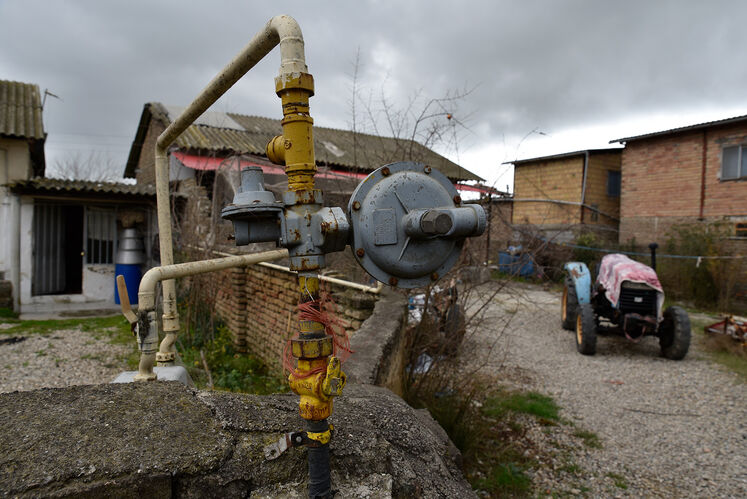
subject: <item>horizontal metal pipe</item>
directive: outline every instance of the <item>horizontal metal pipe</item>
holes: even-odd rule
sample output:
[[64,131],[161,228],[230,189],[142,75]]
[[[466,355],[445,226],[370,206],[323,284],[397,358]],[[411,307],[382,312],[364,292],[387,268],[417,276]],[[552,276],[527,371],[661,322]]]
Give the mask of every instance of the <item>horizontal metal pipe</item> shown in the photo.
[[[377,286],[369,286],[328,276],[318,275],[319,279],[323,281],[366,292],[374,294],[379,294],[384,286],[380,281]],[[287,267],[266,262],[260,262],[258,265],[295,274],[296,272],[291,270]]]
[[[322,275],[318,277],[323,281],[358,290],[374,294],[379,294],[383,288],[383,283],[379,282],[376,286],[369,286],[345,280]],[[257,265],[293,274],[297,274],[297,272],[292,270],[288,267],[270,263],[267,261],[257,263]],[[216,250],[212,250],[212,253],[223,256],[235,256],[230,253],[223,252]],[[195,249],[201,250],[204,249],[193,246],[189,246]]]
[[152,268],[146,272],[141,281],[138,294],[138,313],[155,309],[155,290],[157,283],[161,281],[227,269],[233,267],[239,267],[266,261],[276,260],[288,257],[288,249],[280,249],[259,253],[233,256],[209,260],[182,263]]

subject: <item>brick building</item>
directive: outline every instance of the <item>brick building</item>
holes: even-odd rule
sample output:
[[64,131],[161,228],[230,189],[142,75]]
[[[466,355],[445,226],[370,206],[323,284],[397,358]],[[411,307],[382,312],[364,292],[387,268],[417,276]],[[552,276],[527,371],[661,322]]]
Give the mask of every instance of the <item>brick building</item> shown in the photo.
[[572,241],[582,231],[593,231],[605,239],[616,239],[619,217],[621,148],[608,149],[586,150],[509,162],[514,165],[514,190],[512,223],[517,231],[527,230],[558,242]]
[[700,221],[720,221],[731,224],[735,242],[742,238],[747,242],[747,115],[648,134],[612,140],[625,145],[622,155],[622,192],[620,206],[621,216],[619,242],[626,243],[633,239],[640,244],[655,241],[662,243],[672,225]]

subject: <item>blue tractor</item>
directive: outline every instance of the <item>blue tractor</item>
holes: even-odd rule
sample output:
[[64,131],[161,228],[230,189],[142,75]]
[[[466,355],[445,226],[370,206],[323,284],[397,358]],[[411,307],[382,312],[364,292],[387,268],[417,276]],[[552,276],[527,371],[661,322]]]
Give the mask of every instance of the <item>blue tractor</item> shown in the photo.
[[688,315],[682,307],[672,306],[663,311],[664,293],[654,269],[620,254],[608,254],[602,260],[594,282],[586,265],[580,262],[569,262],[564,267],[567,273],[564,284],[561,307],[562,328],[575,331],[577,351],[585,355],[595,355],[598,334],[614,334],[621,335],[634,342],[638,342],[645,336],[658,336],[662,355],[667,359],[680,360],[686,356],[690,345],[691,329]]

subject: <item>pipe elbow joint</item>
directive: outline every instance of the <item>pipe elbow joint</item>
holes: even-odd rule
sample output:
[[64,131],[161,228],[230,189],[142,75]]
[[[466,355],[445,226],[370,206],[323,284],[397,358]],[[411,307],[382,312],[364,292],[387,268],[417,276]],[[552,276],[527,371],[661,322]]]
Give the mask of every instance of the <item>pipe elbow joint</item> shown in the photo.
[[288,146],[286,146],[286,140],[282,135],[278,135],[269,141],[266,147],[266,154],[269,160],[274,164],[281,165],[285,165],[285,150],[291,143],[287,142]]

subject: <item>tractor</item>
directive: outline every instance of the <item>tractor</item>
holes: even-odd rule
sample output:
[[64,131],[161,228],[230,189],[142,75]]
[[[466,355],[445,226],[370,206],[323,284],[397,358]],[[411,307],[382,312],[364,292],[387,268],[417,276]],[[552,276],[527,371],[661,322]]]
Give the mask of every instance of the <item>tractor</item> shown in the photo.
[[682,307],[672,306],[662,311],[664,299],[663,289],[653,268],[633,260],[622,254],[608,254],[602,258],[594,285],[588,267],[583,262],[570,262],[565,264],[566,275],[561,306],[562,328],[574,331],[577,351],[585,355],[596,354],[597,335],[614,334],[623,336],[636,343],[646,336],[658,336],[662,355],[667,359],[680,360],[686,356],[690,345],[691,329],[688,315]]

